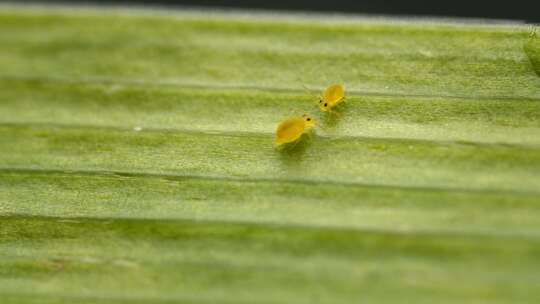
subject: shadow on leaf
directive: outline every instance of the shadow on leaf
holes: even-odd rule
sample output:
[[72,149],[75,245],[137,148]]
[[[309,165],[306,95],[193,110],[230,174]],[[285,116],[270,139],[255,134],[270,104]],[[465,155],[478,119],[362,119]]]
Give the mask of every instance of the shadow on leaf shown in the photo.
[[345,102],[336,107],[331,111],[333,112],[326,112],[324,117],[321,121],[325,123],[323,129],[326,129],[331,130],[337,127],[341,121],[347,113],[349,109],[348,107],[349,107],[348,103]]
[[294,169],[300,167],[305,157],[307,150],[312,144],[314,139],[313,138],[314,134],[303,134],[301,138],[295,142],[291,143],[285,144],[277,148],[277,152],[279,153],[279,157],[283,166],[287,169]]

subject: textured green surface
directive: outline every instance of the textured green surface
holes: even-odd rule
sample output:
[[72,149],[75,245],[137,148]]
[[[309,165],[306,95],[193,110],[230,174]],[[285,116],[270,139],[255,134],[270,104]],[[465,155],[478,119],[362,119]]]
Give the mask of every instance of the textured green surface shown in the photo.
[[[404,22],[388,19],[349,19],[278,15],[253,16],[229,13],[76,10],[0,7],[0,303],[360,303],[538,303],[540,299],[540,41],[526,26]],[[281,119],[305,113],[312,113],[322,126],[295,146],[280,151],[273,148],[274,129]],[[315,95],[333,81],[345,83],[349,96],[337,117],[318,112]]]

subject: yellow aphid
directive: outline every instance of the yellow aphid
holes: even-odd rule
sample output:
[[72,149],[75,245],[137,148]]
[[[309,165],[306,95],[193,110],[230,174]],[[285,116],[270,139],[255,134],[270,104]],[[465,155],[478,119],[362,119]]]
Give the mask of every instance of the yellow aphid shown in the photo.
[[293,142],[297,140],[306,132],[316,125],[314,119],[307,115],[303,115],[302,117],[296,117],[288,119],[280,123],[277,128],[276,133],[276,144],[279,145]]
[[338,105],[340,103],[345,100],[345,87],[340,84],[335,84],[328,87],[323,93],[319,102],[319,106],[322,111],[327,111]]

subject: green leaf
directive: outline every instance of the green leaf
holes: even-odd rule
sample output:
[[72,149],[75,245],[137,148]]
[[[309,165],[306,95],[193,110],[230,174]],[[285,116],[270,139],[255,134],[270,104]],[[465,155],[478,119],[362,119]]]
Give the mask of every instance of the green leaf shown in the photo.
[[[540,93],[538,37],[521,24],[463,24],[446,21],[411,21],[371,18],[227,12],[120,10],[27,7],[0,5],[0,303],[168,303],[397,303],[537,303],[540,299]],[[281,120],[306,113],[315,116],[319,127],[296,144],[279,150],[274,145],[274,130]],[[347,99],[334,114],[319,112],[317,95],[332,82],[346,84]]]

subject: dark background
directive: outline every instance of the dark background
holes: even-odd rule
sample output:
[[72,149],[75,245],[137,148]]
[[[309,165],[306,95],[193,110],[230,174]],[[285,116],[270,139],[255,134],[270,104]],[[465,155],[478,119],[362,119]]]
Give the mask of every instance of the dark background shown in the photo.
[[291,0],[287,1],[279,0],[258,1],[238,0],[221,1],[211,0],[158,0],[154,1],[146,0],[66,0],[62,1],[15,1],[19,2],[50,2],[96,4],[94,3],[105,4],[128,5],[132,4],[141,5],[153,5],[211,7],[265,9],[295,11],[333,12],[409,16],[426,16],[469,17],[480,18],[520,20],[530,22],[540,22],[540,0],[509,0],[477,1],[471,0],[467,1],[461,0],[436,1],[418,0],[372,0],[346,1],[342,0],[316,1],[301,0],[297,1]]

